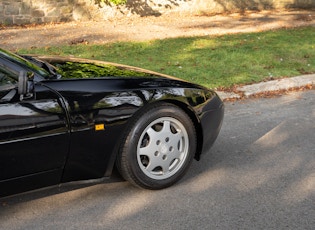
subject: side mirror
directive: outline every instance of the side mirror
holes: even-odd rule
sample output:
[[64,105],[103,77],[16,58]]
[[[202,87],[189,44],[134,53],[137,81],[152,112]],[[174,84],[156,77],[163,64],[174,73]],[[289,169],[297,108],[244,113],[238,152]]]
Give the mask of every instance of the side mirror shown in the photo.
[[22,100],[25,98],[29,98],[33,96],[33,90],[34,86],[33,81],[34,75],[33,73],[29,73],[24,71],[20,71],[19,75],[18,84],[18,92],[20,96],[20,100]]

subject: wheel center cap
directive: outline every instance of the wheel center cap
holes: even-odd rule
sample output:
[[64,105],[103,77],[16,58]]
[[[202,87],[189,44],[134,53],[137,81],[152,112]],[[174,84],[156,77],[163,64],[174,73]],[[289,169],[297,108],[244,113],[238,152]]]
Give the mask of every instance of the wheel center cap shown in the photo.
[[165,144],[162,145],[160,150],[162,154],[163,154],[167,153],[168,149],[168,146]]

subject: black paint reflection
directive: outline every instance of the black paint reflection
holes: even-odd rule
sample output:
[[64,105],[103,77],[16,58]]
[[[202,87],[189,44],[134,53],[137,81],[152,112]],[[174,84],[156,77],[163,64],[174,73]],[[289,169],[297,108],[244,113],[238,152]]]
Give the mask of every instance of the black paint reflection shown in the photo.
[[[26,102],[17,103],[9,104],[4,104],[0,105],[0,140],[3,141],[26,137],[33,137],[41,135],[46,132],[48,134],[52,132],[58,132],[64,130],[65,124],[64,120],[60,119],[62,116],[62,110],[56,99],[52,101],[43,101],[30,103]],[[57,129],[61,129],[60,131]]]
[[54,94],[45,94],[51,96],[37,100],[32,99],[23,101],[15,101],[0,104],[0,181],[51,170],[56,170],[63,167],[65,163],[66,157],[68,150],[69,136],[66,115],[59,101]]

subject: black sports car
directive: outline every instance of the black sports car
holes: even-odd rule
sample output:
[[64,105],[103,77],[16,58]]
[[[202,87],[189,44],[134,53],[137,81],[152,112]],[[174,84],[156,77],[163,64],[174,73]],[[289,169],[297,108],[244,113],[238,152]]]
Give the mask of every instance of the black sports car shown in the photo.
[[22,56],[0,49],[0,197],[25,191],[68,182],[105,178],[110,176],[115,165],[123,178],[135,185],[149,189],[162,189],[175,183],[184,175],[193,159],[199,160],[201,154],[209,149],[219,133],[224,113],[224,105],[215,92],[204,87],[165,75],[134,67],[105,62],[71,58],[36,56]]

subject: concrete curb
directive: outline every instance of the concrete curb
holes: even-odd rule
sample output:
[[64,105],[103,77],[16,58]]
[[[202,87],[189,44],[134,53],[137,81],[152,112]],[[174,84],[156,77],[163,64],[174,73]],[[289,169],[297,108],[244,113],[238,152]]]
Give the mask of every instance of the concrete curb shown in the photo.
[[282,90],[286,90],[308,86],[315,86],[315,74],[310,74],[308,75],[304,75],[295,77],[276,80],[249,85],[241,86],[236,88],[235,92],[231,92],[217,91],[218,95],[224,100],[231,99],[238,99],[242,97],[248,98],[248,97],[262,93],[267,92],[272,92]]

